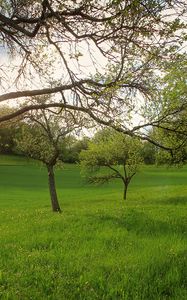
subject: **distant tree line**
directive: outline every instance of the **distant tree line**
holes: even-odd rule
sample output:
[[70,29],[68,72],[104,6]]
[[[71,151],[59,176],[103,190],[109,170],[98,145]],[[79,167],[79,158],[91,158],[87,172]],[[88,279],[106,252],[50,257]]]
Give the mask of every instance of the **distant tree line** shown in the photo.
[[[174,153],[169,152],[161,149],[150,143],[146,141],[142,143],[141,152],[143,163],[148,165],[159,164],[186,163],[187,159],[187,142]],[[17,147],[16,143],[16,139],[20,134],[23,129],[23,121],[17,122],[8,122],[0,124],[0,154],[26,155],[21,151]],[[79,162],[79,156],[82,150],[86,150],[88,147],[88,142],[94,142],[95,137],[90,137],[86,136],[78,137],[74,134],[70,134],[63,138],[63,142],[60,146],[61,156],[62,161],[66,163],[74,163]],[[151,130],[149,134],[151,136],[154,134],[159,139],[169,139],[167,131],[164,136],[164,131],[159,133],[155,131]],[[157,136],[160,135],[160,137]]]

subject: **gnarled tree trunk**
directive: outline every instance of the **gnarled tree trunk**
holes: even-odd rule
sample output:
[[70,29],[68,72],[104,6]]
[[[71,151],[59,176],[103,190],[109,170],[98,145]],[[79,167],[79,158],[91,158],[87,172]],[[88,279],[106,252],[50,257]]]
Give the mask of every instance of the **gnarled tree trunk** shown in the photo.
[[53,165],[47,164],[49,165],[46,165],[48,172],[48,178],[49,188],[51,200],[52,211],[55,212],[61,212],[61,210],[58,200],[56,189],[55,179]]

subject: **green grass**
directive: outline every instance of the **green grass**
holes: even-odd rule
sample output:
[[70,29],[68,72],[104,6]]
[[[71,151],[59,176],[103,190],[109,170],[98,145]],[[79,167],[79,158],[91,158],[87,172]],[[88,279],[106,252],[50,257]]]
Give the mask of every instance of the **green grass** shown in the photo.
[[58,214],[51,212],[47,183],[47,173],[45,169],[31,161],[20,158],[0,156],[0,299],[31,299],[35,300],[39,299],[63,300],[76,299],[135,299],[139,300],[144,299],[152,300],[161,299],[187,299],[187,167],[180,169],[170,169],[145,166],[134,179],[129,189],[127,202],[122,201],[122,185],[118,181],[99,187],[88,185],[81,179],[78,166],[66,165],[64,170],[56,170],[59,199],[64,213]]

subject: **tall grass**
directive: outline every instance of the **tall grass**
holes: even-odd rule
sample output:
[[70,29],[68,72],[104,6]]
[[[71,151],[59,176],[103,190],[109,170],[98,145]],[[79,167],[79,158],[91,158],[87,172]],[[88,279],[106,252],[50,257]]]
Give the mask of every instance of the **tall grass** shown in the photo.
[[171,169],[151,167],[144,167],[134,180],[129,189],[128,199],[125,203],[122,199],[122,185],[118,181],[99,187],[87,185],[80,177],[78,166],[66,165],[64,170],[56,170],[58,191],[63,214],[55,214],[51,212],[47,183],[47,171],[31,161],[2,157],[0,161],[0,299],[49,299],[53,300],[86,299],[149,299],[187,299],[187,168],[179,169]]

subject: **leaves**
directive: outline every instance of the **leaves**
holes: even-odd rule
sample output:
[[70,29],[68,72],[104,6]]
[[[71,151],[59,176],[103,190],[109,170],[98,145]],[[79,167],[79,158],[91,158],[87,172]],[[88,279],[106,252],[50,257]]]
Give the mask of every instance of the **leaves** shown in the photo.
[[[142,145],[137,139],[129,137],[110,129],[105,129],[97,133],[94,138],[93,141],[88,144],[88,149],[81,152],[80,157],[82,172],[87,177],[89,181],[96,182],[102,182],[108,181],[115,178],[119,178],[124,179],[132,176],[137,170],[142,161],[141,152]],[[103,168],[108,170],[103,175]],[[121,165],[122,169],[117,166]]]
[[[40,110],[32,112],[25,116],[25,121],[21,129],[21,133],[19,135],[16,140],[17,148],[25,154],[33,158],[41,161],[46,164],[50,164],[55,165],[57,161],[62,159],[62,145],[64,142],[66,137],[73,131],[81,126],[81,115],[77,116],[77,113],[72,113],[68,111],[64,111],[58,108],[58,109],[51,111]],[[35,98],[36,104],[42,100]],[[43,99],[44,102],[48,100],[48,98]]]

